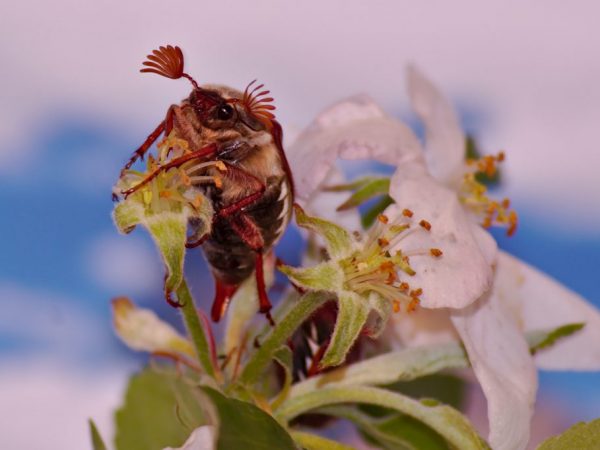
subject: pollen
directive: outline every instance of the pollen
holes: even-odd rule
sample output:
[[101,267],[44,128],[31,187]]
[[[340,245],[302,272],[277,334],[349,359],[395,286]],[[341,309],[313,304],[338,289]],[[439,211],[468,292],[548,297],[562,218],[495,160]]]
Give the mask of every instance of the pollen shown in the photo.
[[467,160],[467,166],[471,168],[464,175],[459,197],[462,203],[476,215],[480,220],[481,225],[486,228],[494,226],[501,226],[507,228],[507,236],[512,236],[516,230],[518,223],[518,218],[517,214],[514,210],[510,209],[511,203],[509,199],[505,198],[500,201],[495,200],[489,197],[487,191],[487,187],[477,179],[477,174],[484,174],[490,177],[496,174],[498,164],[505,160],[505,152],[500,152],[496,155],[488,155],[476,160]]
[[[417,273],[410,263],[413,258],[436,258],[442,255],[442,250],[435,248],[405,249],[406,245],[404,239],[414,233],[427,233],[431,228],[431,224],[426,220],[413,219],[413,212],[409,210],[404,210],[394,219],[381,215],[362,240],[357,240],[361,247],[349,256],[339,261],[344,273],[344,288],[362,295],[374,293],[389,301],[395,312],[414,310],[420,302],[419,297],[423,294],[423,290],[408,283],[408,277],[414,277]],[[418,223],[420,227],[412,226]]]
[[431,224],[427,221],[423,219],[419,223],[420,226],[426,230],[429,231],[431,230]]
[[443,254],[443,253],[440,249],[436,248],[431,248],[430,250],[430,254],[435,257],[437,258],[442,256]]
[[389,218],[385,215],[383,214],[379,214],[377,218],[382,224],[387,224],[389,222]]

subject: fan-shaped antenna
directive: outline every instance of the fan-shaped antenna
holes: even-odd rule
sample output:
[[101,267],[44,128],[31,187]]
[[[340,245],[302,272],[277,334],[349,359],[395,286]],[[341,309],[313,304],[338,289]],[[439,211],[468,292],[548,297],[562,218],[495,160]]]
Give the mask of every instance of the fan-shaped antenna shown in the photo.
[[270,93],[269,89],[260,91],[264,86],[264,84],[252,87],[257,80],[253,80],[246,88],[241,101],[246,111],[268,126],[271,126],[275,116],[271,111],[277,109],[271,103],[274,99],[268,96]]
[[162,76],[173,79],[186,78],[191,82],[194,88],[199,88],[198,84],[191,76],[184,72],[184,58],[181,49],[177,46],[166,45],[168,46],[161,46],[157,49],[153,50],[151,54],[147,55],[147,60],[142,63],[145,67],[139,71],[143,73],[155,73]]

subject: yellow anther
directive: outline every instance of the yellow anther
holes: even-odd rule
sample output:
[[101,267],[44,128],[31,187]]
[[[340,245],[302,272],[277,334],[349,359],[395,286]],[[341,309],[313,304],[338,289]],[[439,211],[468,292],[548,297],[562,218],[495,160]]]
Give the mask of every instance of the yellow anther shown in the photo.
[[389,241],[385,238],[381,237],[383,238],[378,238],[378,245],[382,248],[387,247],[389,245]]
[[410,313],[415,311],[419,305],[420,304],[420,300],[417,298],[413,298],[410,302],[407,307],[407,312]]
[[219,170],[223,172],[225,172],[227,171],[227,167],[223,161],[216,161],[215,163],[215,167]]
[[393,308],[393,312],[396,313],[400,312],[401,308],[401,304],[399,300],[393,300],[392,304]]

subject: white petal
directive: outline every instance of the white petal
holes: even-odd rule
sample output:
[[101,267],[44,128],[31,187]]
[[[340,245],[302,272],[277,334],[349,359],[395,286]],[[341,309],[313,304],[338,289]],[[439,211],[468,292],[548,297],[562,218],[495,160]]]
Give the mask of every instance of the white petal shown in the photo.
[[416,67],[409,67],[407,71],[408,89],[413,110],[419,117],[425,126],[426,150],[425,155],[430,173],[441,182],[451,185],[458,183],[462,174],[465,155],[465,137],[459,123],[457,115],[451,104],[430,81]]
[[323,184],[338,158],[347,159],[371,159],[398,166],[404,162],[423,159],[420,143],[412,131],[402,123],[389,117],[367,96],[356,96],[338,103],[321,113],[315,120],[296,140],[287,153],[296,184],[296,193],[299,199],[308,200],[315,190]]
[[208,425],[202,426],[195,429],[182,447],[176,448],[168,447],[162,450],[215,450],[215,430],[214,426]]
[[415,311],[410,313],[399,313],[391,315],[383,338],[392,348],[397,349],[405,347],[412,347],[441,344],[458,341],[459,338],[451,321],[449,315],[449,310],[444,308],[436,309],[431,309],[419,308]]
[[574,335],[561,340],[551,347],[540,351],[535,358],[538,366],[545,369],[600,370],[600,311],[588,303],[580,296],[531,266],[504,252],[500,252],[496,272],[496,285],[500,299],[510,306],[524,330],[550,329],[569,323],[585,322],[586,326]]
[[442,186],[426,173],[425,169],[417,164],[406,165],[391,178],[390,194],[400,210],[407,208],[413,211],[417,223],[422,219],[427,220],[432,226],[430,233],[419,229],[400,242],[401,250],[422,249],[439,248],[444,253],[439,259],[429,255],[412,257],[410,263],[417,274],[406,281],[414,288],[422,287],[421,306],[428,308],[439,308],[443,307],[462,308],[477,300],[491,285],[493,272],[486,256],[480,247],[480,243],[474,235],[470,221],[454,192]]
[[[344,211],[336,211],[336,208],[349,198],[350,193],[346,191],[322,191],[320,190],[315,192],[308,201],[302,201],[302,199],[298,199],[298,203],[303,207],[308,214],[332,221],[350,231],[358,231],[362,229],[359,212],[356,208],[349,209]],[[339,169],[334,166],[326,178],[326,185],[333,185],[342,184],[346,182],[345,178]]]
[[494,450],[519,450],[525,448],[529,439],[529,431],[537,387],[536,371],[526,342],[521,331],[510,313],[492,292],[469,307],[451,312],[451,318],[463,342],[475,374],[487,399],[490,428],[489,443]]

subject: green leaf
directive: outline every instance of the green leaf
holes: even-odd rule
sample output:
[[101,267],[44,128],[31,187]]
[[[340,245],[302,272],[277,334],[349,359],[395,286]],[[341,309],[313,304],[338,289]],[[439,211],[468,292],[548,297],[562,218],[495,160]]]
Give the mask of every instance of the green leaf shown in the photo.
[[203,392],[209,397],[216,409],[219,417],[219,428],[217,450],[244,450],[248,449],[259,450],[295,450],[293,440],[283,427],[271,416],[252,404],[238,400],[225,397],[217,391],[207,387],[202,387]]
[[309,378],[292,386],[290,393],[290,399],[331,385],[340,386],[367,385],[386,385],[400,381],[409,381],[448,368],[468,368],[468,360],[464,349],[457,343],[447,344],[423,347],[408,348],[399,351],[382,354],[362,361]]
[[363,187],[364,186],[369,184],[378,179],[378,177],[370,176],[358,178],[348,183],[339,184],[327,186],[322,189],[323,191],[330,192],[335,192],[354,191]]
[[[363,385],[377,386],[387,385],[401,381],[410,381],[449,368],[466,368],[470,366],[467,355],[461,344],[457,342],[437,345],[408,348],[398,351],[383,354],[337,369],[312,377],[293,385],[290,391],[290,399],[330,385],[342,386]],[[557,330],[567,328],[576,328],[576,326],[567,325],[556,329],[527,333],[526,337],[532,350],[551,335],[555,335],[555,340],[567,336],[563,333],[556,333]]]
[[438,450],[449,450],[448,445],[442,436],[421,422],[409,416],[393,412],[392,410],[384,409],[381,417],[374,417],[363,412],[356,407],[342,406],[319,408],[318,413],[346,419],[354,423],[367,441],[375,446],[391,450],[413,450],[417,449]]
[[375,221],[378,216],[385,211],[387,207],[394,203],[394,201],[389,195],[385,195],[379,200],[370,208],[365,212],[361,216],[361,223],[364,229],[368,229]]
[[347,354],[353,346],[368,318],[369,314],[369,306],[366,300],[353,292],[345,291],[338,295],[338,312],[334,330],[332,334],[331,339],[324,356],[320,363],[322,368],[340,365],[344,362]]
[[323,237],[325,241],[327,251],[331,259],[340,259],[350,254],[355,245],[355,241],[350,233],[345,229],[334,223],[321,218],[308,216],[300,206],[296,204],[294,207],[298,226],[313,231]]
[[536,450],[591,450],[600,448],[600,418],[587,423],[581,422],[574,425],[565,432],[558,436],[552,437],[542,443]]
[[207,402],[200,390],[173,369],[162,366],[158,369],[146,369],[131,378],[127,389],[123,406],[115,414],[116,432],[115,442],[117,450],[159,450],[168,446],[177,447],[183,445],[192,431],[197,427],[207,423],[207,416],[206,409],[201,406]]
[[437,404],[433,405],[418,401],[394,392],[378,388],[353,385],[345,387],[331,386],[312,391],[300,396],[287,399],[276,412],[276,416],[282,421],[288,421],[300,415],[325,406],[353,403],[375,405],[391,409],[411,417],[431,428],[441,435],[448,443],[452,447],[464,450],[479,450],[488,448],[487,444],[482,440],[469,422],[460,412],[449,406]]
[[529,339],[530,345],[530,350],[531,354],[535,354],[539,350],[552,346],[560,339],[571,335],[582,329],[585,325],[585,323],[574,323],[572,324],[568,324],[557,328],[549,332],[532,332]]
[[92,443],[93,450],[106,450],[107,448],[95,424],[91,418],[88,421],[89,424]]
[[363,184],[341,205],[337,207],[336,211],[342,211],[357,207],[374,197],[380,195],[387,195],[389,190],[390,182],[390,178],[374,178]]

